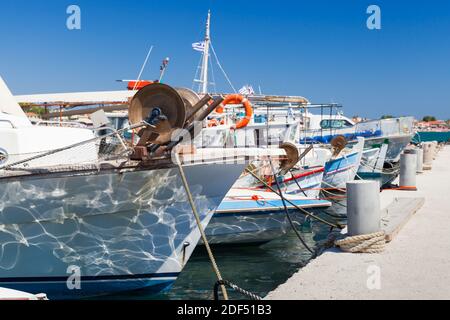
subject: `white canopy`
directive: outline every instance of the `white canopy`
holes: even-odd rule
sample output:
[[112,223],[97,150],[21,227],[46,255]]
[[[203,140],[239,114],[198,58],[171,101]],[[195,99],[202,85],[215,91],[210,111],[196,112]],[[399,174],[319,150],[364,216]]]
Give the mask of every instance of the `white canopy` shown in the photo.
[[120,91],[110,91],[88,92],[59,93],[47,94],[19,95],[14,97],[17,102],[22,103],[29,103],[42,104],[46,103],[51,104],[77,103],[84,104],[112,103],[116,103],[120,102],[127,103],[129,99],[133,97],[137,91],[127,90],[122,90]]

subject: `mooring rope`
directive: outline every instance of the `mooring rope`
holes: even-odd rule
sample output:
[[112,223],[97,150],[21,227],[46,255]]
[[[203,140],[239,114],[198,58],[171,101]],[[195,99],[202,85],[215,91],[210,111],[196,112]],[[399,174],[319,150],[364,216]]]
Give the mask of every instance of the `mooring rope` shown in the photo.
[[251,299],[252,300],[262,300],[262,297],[259,296],[251,292],[244,289],[229,281],[225,280],[220,280],[215,283],[214,288],[214,300],[218,301],[219,300],[219,296],[218,291],[219,286],[226,286],[243,295]]
[[[218,281],[223,281],[221,274],[209,244],[201,222],[201,220],[195,205],[191,191],[185,175],[184,170],[182,167],[181,162],[177,153],[174,153],[175,158],[185,190],[192,210],[199,230],[210,260],[214,271],[216,274]],[[225,300],[228,300],[228,295],[225,286],[221,284],[222,293]]]
[[[346,196],[338,196],[338,195],[328,191],[324,189],[322,190],[321,191],[323,195],[324,193],[325,199],[330,201],[334,204],[338,205],[345,208],[348,206],[342,203],[335,199],[342,199],[340,200],[346,199]],[[325,194],[327,193],[332,195],[332,197],[326,196]],[[334,196],[334,200],[333,198]]]
[[319,217],[310,213],[306,210],[297,205],[293,202],[286,198],[285,198],[283,194],[277,191],[255,174],[250,171],[251,170],[245,169],[245,171],[249,173],[257,180],[261,182],[264,186],[277,195],[281,198],[284,198],[285,201],[297,209],[303,214],[323,223],[329,226],[334,227],[341,229],[345,228],[344,227],[344,226],[338,223],[333,223]]
[[275,171],[271,158],[269,156],[269,160],[272,171],[277,187],[279,193],[280,193],[285,213],[288,220],[291,226],[297,237],[305,248],[310,252],[313,258],[317,256],[316,255],[315,251],[310,248],[300,234],[296,228],[289,214],[284,196],[282,196],[282,192],[281,189],[276,172]]
[[[326,189],[330,189],[339,191],[343,193],[346,193],[346,190],[343,188],[339,188],[335,186],[331,185],[333,184],[327,183],[327,182],[322,180],[322,183],[329,187],[330,188],[326,188]],[[325,189],[323,188],[322,188],[320,189]]]
[[345,252],[358,253],[379,253],[383,251],[385,247],[385,232],[383,231],[374,233],[368,234],[363,235],[349,236],[343,239],[337,240],[335,241],[335,245]]

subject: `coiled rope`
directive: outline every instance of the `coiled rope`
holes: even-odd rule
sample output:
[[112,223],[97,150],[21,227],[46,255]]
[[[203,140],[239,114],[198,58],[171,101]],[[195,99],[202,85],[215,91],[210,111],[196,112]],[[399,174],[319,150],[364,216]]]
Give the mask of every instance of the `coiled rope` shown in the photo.
[[214,300],[217,301],[219,300],[219,287],[221,286],[225,286],[232,289],[237,292],[251,299],[252,300],[262,300],[262,297],[259,296],[253,293],[241,288],[235,284],[227,280],[220,280],[215,283],[214,288]]
[[335,241],[335,245],[341,249],[342,251],[354,253],[378,253],[383,252],[386,244],[385,237],[385,231],[381,231],[379,232],[362,235],[351,236]]

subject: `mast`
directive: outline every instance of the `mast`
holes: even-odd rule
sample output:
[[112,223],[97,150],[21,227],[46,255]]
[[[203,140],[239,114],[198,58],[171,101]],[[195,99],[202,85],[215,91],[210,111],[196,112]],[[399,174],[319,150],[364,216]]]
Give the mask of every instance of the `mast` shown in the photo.
[[204,44],[203,56],[201,77],[202,87],[201,93],[205,94],[208,93],[208,61],[209,57],[210,35],[210,10],[208,10],[208,13],[206,25],[206,30]]

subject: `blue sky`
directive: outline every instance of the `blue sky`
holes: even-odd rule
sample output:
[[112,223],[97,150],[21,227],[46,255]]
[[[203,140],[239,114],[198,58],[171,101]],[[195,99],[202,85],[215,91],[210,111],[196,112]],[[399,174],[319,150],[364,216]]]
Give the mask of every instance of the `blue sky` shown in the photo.
[[[443,0],[421,1],[364,1],[360,0],[270,1],[199,0],[185,1],[135,1],[39,0],[22,1],[2,0],[0,4],[0,31],[2,42],[0,50],[0,73],[15,94],[105,90],[123,89],[123,84],[115,83],[116,79],[136,77],[150,45],[155,46],[143,78],[157,78],[161,61],[167,55],[171,60],[165,79],[166,83],[191,88],[200,53],[191,50],[191,43],[202,40],[207,9],[212,10],[212,41],[223,66],[236,88],[248,83],[268,94],[302,95],[317,103],[332,102],[342,103],[346,114],[377,117],[383,114],[424,116],[430,114],[446,119],[450,118],[450,1]],[[366,26],[366,8],[373,3],[381,7],[382,30],[369,30]],[[81,30],[69,31],[66,27],[66,9],[71,3],[81,7]],[[215,66],[216,83],[220,92],[231,90]]]

